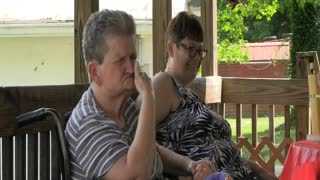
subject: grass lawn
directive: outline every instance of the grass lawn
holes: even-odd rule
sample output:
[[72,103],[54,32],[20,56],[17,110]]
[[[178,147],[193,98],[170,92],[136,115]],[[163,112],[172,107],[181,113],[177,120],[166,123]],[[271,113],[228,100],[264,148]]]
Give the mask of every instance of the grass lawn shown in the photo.
[[[275,122],[274,128],[275,126],[275,144],[277,148],[279,144],[280,144],[284,137],[284,116],[277,116],[279,117],[275,117],[274,124]],[[257,145],[261,141],[260,137],[265,136],[269,136],[269,118],[267,117],[259,117],[257,121],[258,140]],[[252,136],[251,132],[252,132],[251,118],[242,118],[242,126],[241,128],[243,137],[247,137],[250,143],[252,142]],[[231,125],[232,133],[232,139],[235,143],[236,141],[236,119],[234,118],[226,118],[230,125]],[[265,161],[266,163],[269,159],[269,148],[265,146],[261,152],[260,153],[260,154]],[[249,153],[246,148],[243,148],[242,153],[242,157],[248,159],[250,154]],[[295,127],[291,125],[290,131],[290,135],[293,140],[295,140]],[[276,167],[276,174],[279,175],[281,171],[281,169],[279,169],[278,171]],[[276,161],[276,166],[281,166],[280,162]]]

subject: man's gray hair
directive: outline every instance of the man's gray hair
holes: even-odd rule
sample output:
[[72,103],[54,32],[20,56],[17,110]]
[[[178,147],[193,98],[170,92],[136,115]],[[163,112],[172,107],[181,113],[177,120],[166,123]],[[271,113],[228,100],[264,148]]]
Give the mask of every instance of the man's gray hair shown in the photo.
[[88,20],[84,28],[83,35],[82,45],[84,58],[87,64],[94,59],[98,61],[99,65],[103,63],[104,54],[108,49],[106,41],[109,38],[113,36],[126,36],[135,35],[136,31],[134,21],[132,16],[122,11],[105,9],[98,12],[93,13]]

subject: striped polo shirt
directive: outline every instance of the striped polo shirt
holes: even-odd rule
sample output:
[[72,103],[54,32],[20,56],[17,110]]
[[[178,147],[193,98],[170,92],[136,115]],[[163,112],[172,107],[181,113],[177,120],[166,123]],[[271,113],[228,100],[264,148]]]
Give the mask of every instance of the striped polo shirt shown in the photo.
[[[125,128],[121,128],[103,112],[101,108],[96,103],[93,97],[93,93],[90,87],[86,92],[85,92],[77,105],[74,109],[69,119],[65,130],[65,134],[69,149],[71,173],[72,179],[77,179],[81,180],[88,179],[99,179],[110,170],[114,163],[121,157],[127,153],[134,137],[137,125],[137,121],[139,112],[133,100],[129,98],[125,108],[124,117],[127,123]],[[162,165],[160,157],[158,153],[156,153],[155,157],[152,177],[149,179],[163,179],[162,174]]]

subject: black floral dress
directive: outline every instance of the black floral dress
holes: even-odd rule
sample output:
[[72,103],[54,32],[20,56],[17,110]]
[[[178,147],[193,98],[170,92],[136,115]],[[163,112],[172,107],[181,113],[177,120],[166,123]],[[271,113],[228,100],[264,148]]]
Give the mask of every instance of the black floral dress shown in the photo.
[[176,80],[172,79],[181,97],[181,101],[176,111],[170,113],[157,127],[157,139],[158,143],[182,155],[187,156],[194,160],[206,159],[210,160],[216,169],[230,174],[235,179],[252,179],[251,174],[252,173],[247,164],[240,156],[240,152],[236,144],[231,139],[231,128],[227,121],[209,109],[200,98],[189,90],[182,86],[176,81]]

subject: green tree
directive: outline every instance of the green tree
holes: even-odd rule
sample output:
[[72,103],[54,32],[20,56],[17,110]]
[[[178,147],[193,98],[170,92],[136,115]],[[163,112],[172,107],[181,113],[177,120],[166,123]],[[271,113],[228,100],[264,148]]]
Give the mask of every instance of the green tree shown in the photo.
[[241,62],[248,61],[248,48],[244,48],[245,43],[244,32],[248,31],[248,27],[245,23],[246,19],[254,20],[258,20],[265,19],[270,22],[272,16],[275,14],[278,7],[278,0],[251,0],[246,2],[245,4],[241,3],[235,6],[231,7],[230,4],[222,0],[218,0],[218,41],[219,45],[218,50],[219,51],[218,56],[218,61],[224,60],[227,62],[233,62],[231,61]]
[[247,29],[244,33],[244,38],[250,42],[254,42],[263,41],[265,37],[272,36],[276,36],[277,39],[282,39],[286,38],[291,31],[290,27],[289,12],[287,4],[288,4],[287,0],[280,0],[278,6],[277,10],[275,13],[271,18],[271,20],[266,19],[268,18],[263,17],[260,19],[256,19],[252,17],[249,17],[245,18],[245,22],[244,22],[247,27]]
[[293,33],[291,44],[291,67],[290,69],[292,77],[295,77],[295,54],[297,51],[316,50],[319,55],[320,32],[320,14],[319,10],[320,4],[320,0],[252,0],[244,1],[246,0],[237,1],[242,3],[234,3],[238,0],[233,0],[231,5],[225,2],[226,1],[230,2],[230,0],[218,0],[218,41],[219,45],[218,50],[219,51],[218,58],[219,61],[224,60],[227,62],[244,62],[249,60],[247,52],[248,48],[244,48],[245,40],[251,42],[262,41],[265,36],[276,36],[282,39],[282,35],[288,33]]
[[[306,51],[315,50],[319,55],[320,51],[320,8],[319,10],[320,4],[320,0],[289,0],[288,7],[290,16],[291,28],[293,34],[291,38],[290,59],[290,72],[291,78],[296,78],[296,60],[295,58],[296,52],[302,51]],[[290,115],[292,120],[291,124],[293,125],[296,123],[295,112],[296,112],[295,107],[292,107]]]
[[290,18],[292,26],[291,27],[293,35],[291,41],[290,58],[291,56],[290,71],[291,77],[294,78],[296,77],[296,61],[295,56],[296,52],[303,51],[317,51],[318,55],[320,54],[320,0],[307,1],[297,0],[293,0],[289,3],[291,7]]
[[274,35],[278,37],[279,38],[283,38],[282,36],[285,34],[293,32],[291,30],[290,16],[289,18],[289,16],[290,8],[286,5],[288,5],[290,0],[281,0],[280,2],[279,0],[279,5],[277,11],[273,16],[270,23],[271,23],[272,31],[270,35]]

